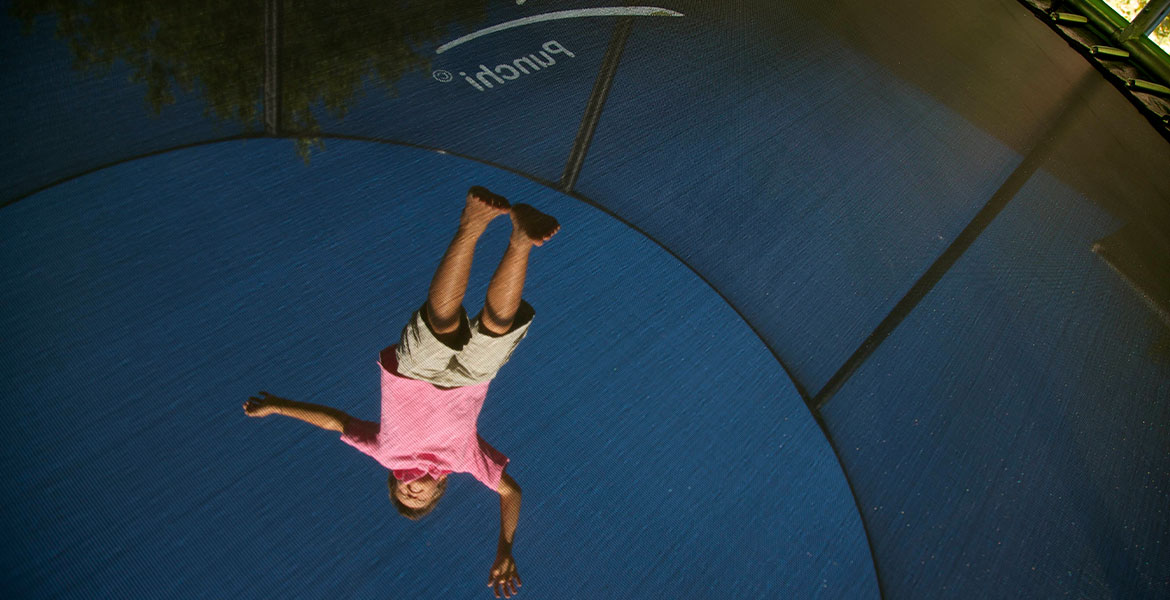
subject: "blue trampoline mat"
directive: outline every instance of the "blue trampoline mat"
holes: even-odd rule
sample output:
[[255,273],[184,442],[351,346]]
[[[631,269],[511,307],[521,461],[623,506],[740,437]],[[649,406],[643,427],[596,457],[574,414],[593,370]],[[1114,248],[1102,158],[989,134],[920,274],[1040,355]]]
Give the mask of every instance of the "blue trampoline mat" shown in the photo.
[[[526,497],[516,548],[527,597],[688,597],[698,595],[853,598],[1166,597],[1170,586],[1170,530],[1165,509],[1170,480],[1170,295],[1170,145],[1100,71],[1019,1],[914,3],[665,1],[643,16],[547,16],[608,5],[584,0],[448,3],[278,0],[115,11],[118,2],[57,4],[21,29],[18,13],[36,2],[1,3],[0,135],[15,142],[0,160],[6,188],[0,219],[4,432],[6,570],[0,596],[482,596],[497,520],[493,496],[469,480],[456,483],[431,521],[411,525],[391,512],[379,467],[330,436],[290,424],[245,421],[238,403],[259,389],[336,406],[366,419],[377,416],[377,356],[419,304],[468,184],[484,184],[557,214],[566,228],[534,257],[529,295],[538,312],[533,334],[495,384],[480,424],[486,437],[509,455]],[[501,224],[484,239],[467,306],[475,311],[506,235]],[[107,26],[55,37],[58,18],[74,9]],[[160,75],[176,101],[154,114],[145,81]],[[290,139],[304,136],[324,139],[303,165]],[[555,44],[541,67],[521,61]],[[294,118],[311,109],[318,129]],[[224,118],[225,106],[256,114]]]
[[[479,425],[481,435],[512,458],[508,470],[525,489],[515,552],[527,597],[679,598],[717,589],[751,598],[818,595],[859,598],[879,595],[863,529],[839,464],[801,399],[763,344],[717,294],[657,246],[596,209],[495,168],[437,153],[382,144],[335,142],[309,164],[287,169],[290,147],[284,140],[215,143],[122,164],[43,191],[0,213],[3,354],[2,391],[6,404],[3,499],[8,595],[25,598],[157,597],[372,597],[403,589],[421,597],[483,598],[499,520],[496,495],[468,476],[457,476],[436,512],[416,524],[397,516],[387,498],[385,469],[330,435],[289,419],[246,419],[239,404],[259,389],[377,419],[379,349],[395,342],[409,313],[418,306],[454,227],[467,186],[478,183],[556,215],[564,229],[534,253],[525,295],[538,312],[528,337],[492,385]],[[480,243],[465,304],[474,313],[507,239],[508,226],[494,223]]]

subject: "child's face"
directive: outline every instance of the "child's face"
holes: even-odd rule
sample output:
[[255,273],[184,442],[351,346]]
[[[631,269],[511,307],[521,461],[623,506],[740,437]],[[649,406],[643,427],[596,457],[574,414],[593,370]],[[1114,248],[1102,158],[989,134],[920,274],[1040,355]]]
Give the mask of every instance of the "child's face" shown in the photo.
[[439,482],[428,474],[421,478],[408,483],[400,481],[396,482],[395,494],[399,501],[408,507],[418,509],[429,505],[437,494]]

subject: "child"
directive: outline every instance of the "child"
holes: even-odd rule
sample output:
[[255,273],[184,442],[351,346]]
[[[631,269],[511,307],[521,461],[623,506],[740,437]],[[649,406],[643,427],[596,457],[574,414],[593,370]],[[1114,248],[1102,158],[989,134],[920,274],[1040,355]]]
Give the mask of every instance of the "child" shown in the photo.
[[[521,489],[504,470],[509,459],[477,435],[476,423],[491,380],[525,336],[535,310],[521,298],[530,250],[550,239],[560,229],[556,219],[522,203],[511,207],[505,198],[476,185],[469,190],[456,233],[433,276],[426,303],[411,316],[398,344],[380,352],[382,409],[380,424],[359,420],[333,408],[289,400],[261,392],[244,404],[244,412],[252,418],[278,414],[342,433],[341,439],[391,469],[388,484],[391,501],[402,515],[417,520],[431,511],[445,491],[450,472],[467,472],[500,494],[500,531],[497,554],[488,583],[497,597],[514,595],[521,583],[511,549],[521,503]],[[512,231],[508,247],[491,280],[482,312],[470,321],[462,305],[476,244],[490,221],[506,213],[511,217]]]

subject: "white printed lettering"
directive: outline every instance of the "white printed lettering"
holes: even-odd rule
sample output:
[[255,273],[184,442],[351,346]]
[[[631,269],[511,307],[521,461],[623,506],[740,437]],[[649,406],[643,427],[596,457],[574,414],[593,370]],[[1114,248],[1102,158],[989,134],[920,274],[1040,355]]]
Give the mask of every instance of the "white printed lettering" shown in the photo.
[[534,71],[541,69],[533,61],[525,57],[521,57],[513,61],[513,65],[520,71],[524,74],[529,74],[529,70],[525,69],[522,63],[526,63]]
[[[509,65],[502,64],[495,67],[495,72],[500,74],[504,79],[509,80],[514,80],[518,78],[521,74],[516,69]],[[511,76],[509,76],[505,73],[500,71],[502,69],[506,69],[511,72]]]
[[477,79],[484,85],[489,88],[493,87],[490,83],[485,80],[483,76],[486,75],[492,77],[499,84],[504,83],[504,80],[499,77],[486,66],[481,64],[480,67],[481,70],[475,74]]
[[556,53],[565,54],[570,57],[576,57],[573,53],[562,46],[559,42],[553,41],[548,41],[542,46],[545,51],[555,54]]
[[557,64],[553,55],[561,55],[562,57],[575,58],[577,55],[555,40],[550,40],[541,45],[541,51],[514,59],[511,64],[505,63],[490,68],[484,64],[478,65],[479,70],[470,75],[464,71],[459,71],[459,75],[472,87],[481,92],[501,86],[508,81],[518,80],[523,75],[529,75]]
[[477,83],[471,77],[467,76],[465,72],[460,72],[460,75],[464,77],[471,85],[481,92],[485,89]]

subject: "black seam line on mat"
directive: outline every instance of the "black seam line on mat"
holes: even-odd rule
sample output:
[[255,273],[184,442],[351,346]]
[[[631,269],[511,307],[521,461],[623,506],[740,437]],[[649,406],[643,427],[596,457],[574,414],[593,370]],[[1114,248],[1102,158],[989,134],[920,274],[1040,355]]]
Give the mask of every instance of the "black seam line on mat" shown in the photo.
[[15,198],[3,204],[0,209],[45,190],[98,171],[137,160],[188,149],[220,143],[253,139],[286,139],[293,140],[306,137],[395,145],[434,152],[486,165],[518,176],[560,193],[592,207],[631,229],[656,245],[685,267],[720,297],[764,345],[790,381],[818,426],[829,445],[855,505],[873,564],[880,597],[885,598],[884,586],[876,562],[872,541],[859,499],[829,430],[818,411],[814,409],[807,392],[778,354],[755,327],[725,295],[691,265],[649,233],[602,205],[577,192],[565,192],[559,189],[557,183],[502,164],[446,149],[398,140],[350,135],[306,132],[302,134],[289,133],[283,136],[273,136],[261,133],[245,134],[186,144],[142,154],[108,163],[58,180]]
[[618,21],[611,38],[588,101],[561,179],[559,191],[567,193],[574,189],[611,87],[625,46],[632,29],[633,17],[624,17]]
[[1071,122],[1075,110],[1086,105],[1081,101],[1094,82],[1094,72],[1089,69],[1065,96],[1061,105],[1052,115],[1036,137],[1038,140],[978,213],[899,301],[875,329],[833,375],[816,396],[811,407],[819,413],[857,370],[919,304],[1039,169]]
[[649,233],[604,206],[577,192],[567,192],[560,189],[557,183],[508,166],[503,164],[442,148],[392,139],[318,132],[290,133],[283,136],[271,136],[263,133],[245,134],[180,145],[117,160],[65,177],[5,202],[0,209],[51,188],[102,170],[138,160],[197,147],[227,142],[260,139],[276,140],[285,139],[293,140],[308,137],[325,140],[332,139],[394,145],[430,151],[479,163],[519,176],[563,194],[599,210],[652,242],[689,270],[720,297],[750,329],[769,351],[787,376],[806,405],[811,408],[811,399],[807,391],[795,377],[789,368],[756,328],[725,295],[691,265]]
[[[862,506],[833,437],[820,412],[815,409],[808,393],[776,351],[731,300],[689,263],[649,233],[586,196],[576,192],[571,191],[562,193],[602,212],[646,238],[668,254],[717,294],[764,345],[790,381],[807,408],[829,446],[844,480],[855,507],[869,553],[880,600],[886,598],[885,586],[877,564],[876,554]],[[529,177],[533,181],[540,181],[536,178]]]
[[810,411],[837,461],[839,469],[846,483],[849,493],[853,500],[858,517],[869,553],[880,600],[884,600],[887,596],[886,589],[877,560],[877,556],[868,527],[868,522],[864,516],[863,507],[844,463],[841,458],[841,454],[835,441],[827,425],[822,418],[821,414],[810,406]]
[[[3,209],[25,199],[52,188],[105,169],[142,159],[197,147],[224,142],[238,141],[256,139],[282,139],[262,133],[243,133],[237,135],[183,144],[143,153],[105,163],[58,179],[40,186],[0,203],[0,209]],[[301,136],[290,136],[294,139]]]
[[305,138],[311,138],[325,140],[331,139],[375,143],[401,146],[434,152],[480,163],[524,178],[562,193],[555,181],[544,179],[502,164],[438,147],[385,138],[379,138],[342,134],[333,134],[318,132],[285,132],[285,135],[275,136],[264,133],[247,133],[178,145],[162,149],[151,151],[102,164],[58,179],[15,197],[0,204],[0,210],[44,191],[105,169],[140,160],[173,152],[226,142],[256,140],[295,140]]

